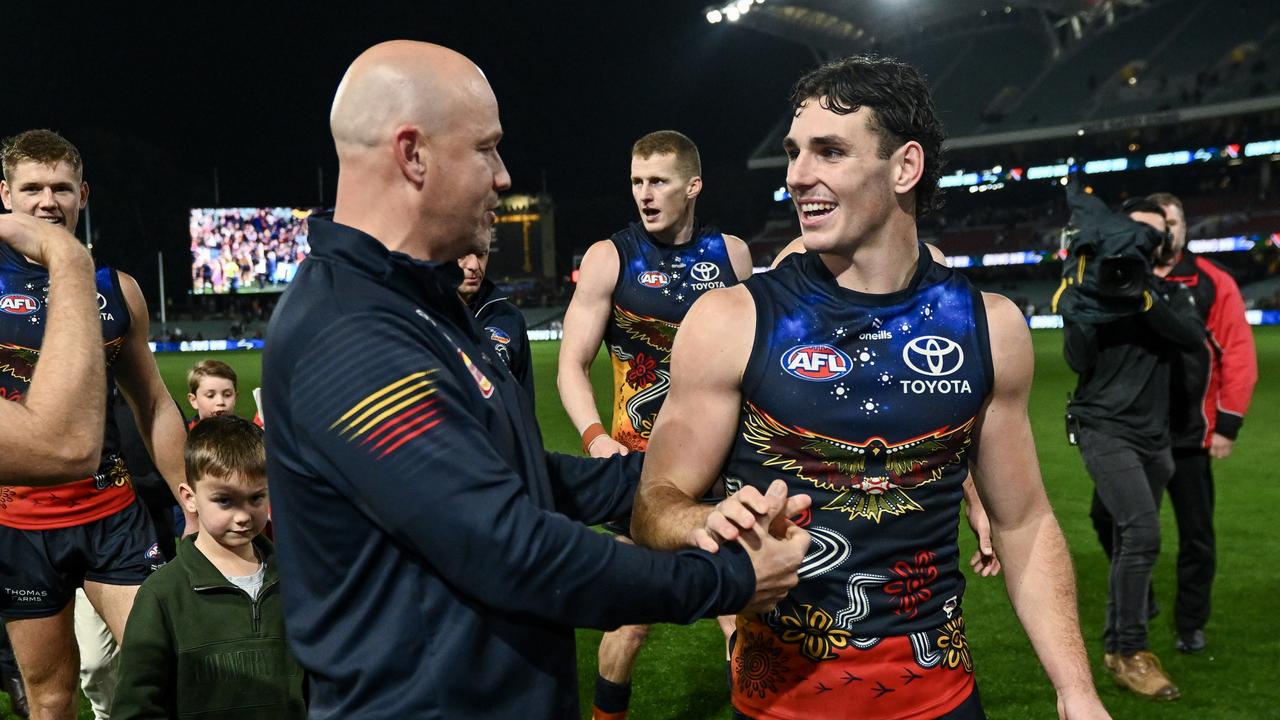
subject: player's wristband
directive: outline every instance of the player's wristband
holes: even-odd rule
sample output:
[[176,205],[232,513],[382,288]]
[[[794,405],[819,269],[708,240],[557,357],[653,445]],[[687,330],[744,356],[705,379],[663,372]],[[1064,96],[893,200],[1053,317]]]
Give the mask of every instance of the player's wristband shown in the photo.
[[590,447],[592,442],[599,437],[607,434],[602,424],[597,422],[589,426],[582,434],[582,448],[584,454],[590,454]]

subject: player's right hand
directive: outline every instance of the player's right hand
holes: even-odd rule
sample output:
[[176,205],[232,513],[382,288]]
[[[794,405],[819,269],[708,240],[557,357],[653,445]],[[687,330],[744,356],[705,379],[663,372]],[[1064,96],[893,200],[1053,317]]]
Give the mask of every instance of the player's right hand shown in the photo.
[[74,251],[87,256],[87,252],[75,237],[63,228],[21,213],[0,214],[0,239],[34,262],[48,266],[61,252]]
[[626,446],[619,443],[607,434],[601,434],[590,443],[589,450],[590,457],[597,458],[605,458],[617,455],[627,455],[631,452]]
[[[755,593],[742,612],[769,612],[799,583],[797,571],[810,545],[810,536],[805,530],[787,520],[784,513],[787,505],[786,484],[776,480],[765,495],[766,512],[756,520],[751,529],[740,530],[738,540],[750,557],[756,577]],[[780,537],[770,530],[776,527],[784,530]]]

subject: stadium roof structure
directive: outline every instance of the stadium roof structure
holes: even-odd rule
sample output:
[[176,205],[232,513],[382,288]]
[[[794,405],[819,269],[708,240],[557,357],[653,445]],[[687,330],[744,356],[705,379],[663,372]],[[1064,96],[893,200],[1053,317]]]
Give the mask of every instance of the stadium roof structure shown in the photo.
[[[977,26],[985,18],[997,19],[1001,16],[1028,9],[1038,12],[1049,22],[1068,22],[1072,16],[1089,16],[1110,3],[1093,0],[767,0],[742,7],[751,9],[735,19],[739,25],[799,42],[830,56],[873,50],[906,34],[945,27],[962,32],[970,25]],[[1121,6],[1142,5],[1147,0],[1124,0]]]
[[[1280,4],[1272,0],[1236,0],[1228,4],[1211,0],[738,0],[722,8],[708,7],[708,20],[735,18],[736,25],[805,44],[820,61],[866,51],[901,57],[925,73],[951,139],[948,148],[980,147],[1183,122],[1280,108]],[[748,159],[750,169],[785,166],[780,143],[791,118],[785,116]]]

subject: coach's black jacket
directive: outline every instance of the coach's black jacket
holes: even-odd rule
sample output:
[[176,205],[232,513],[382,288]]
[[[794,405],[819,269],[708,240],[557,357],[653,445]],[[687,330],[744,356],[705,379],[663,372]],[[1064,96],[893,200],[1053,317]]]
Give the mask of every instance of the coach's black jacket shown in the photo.
[[276,309],[268,334],[263,380],[269,478],[289,641],[310,676],[311,718],[395,719],[578,718],[574,626],[612,628],[626,623],[683,622],[739,610],[751,595],[755,580],[749,559],[735,546],[714,556],[700,551],[660,553],[626,545],[582,525],[628,514],[638,474],[638,458],[597,461],[545,453],[530,402],[487,350],[456,290],[462,276],[455,263],[424,263],[390,251],[371,237],[333,222],[311,221],[312,252]]

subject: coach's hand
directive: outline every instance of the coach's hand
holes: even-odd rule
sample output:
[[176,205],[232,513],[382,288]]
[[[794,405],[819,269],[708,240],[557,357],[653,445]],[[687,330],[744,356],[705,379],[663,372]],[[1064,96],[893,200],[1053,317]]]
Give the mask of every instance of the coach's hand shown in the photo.
[[[756,578],[755,593],[742,612],[766,612],[773,609],[798,582],[797,570],[809,548],[810,538],[806,531],[788,520],[784,512],[787,505],[786,486],[783,481],[774,481],[765,496],[765,512],[756,518],[751,529],[738,529],[738,540],[751,559]],[[780,535],[774,535],[774,528],[782,531]]]
[[770,510],[777,497],[786,499],[781,512],[765,525],[775,537],[784,537],[789,523],[788,518],[794,517],[811,506],[811,498],[807,495],[786,496],[786,483],[782,480],[774,480],[765,496],[752,486],[744,486],[737,492],[720,502],[707,518],[703,527],[694,530],[691,539],[691,544],[714,553],[722,543],[738,540],[742,531],[752,530]]
[[89,259],[88,253],[74,236],[61,227],[20,213],[0,214],[0,239],[31,260],[42,265],[49,266],[65,259]]

